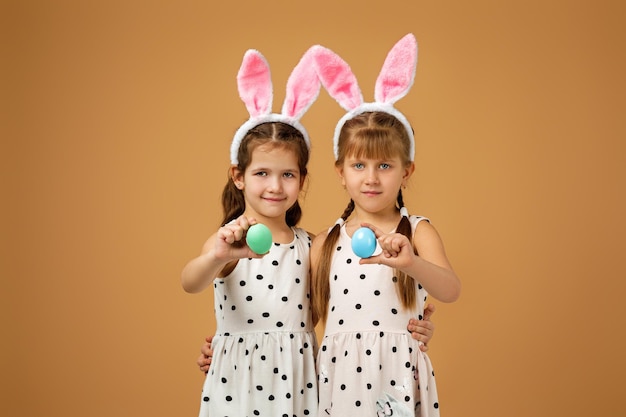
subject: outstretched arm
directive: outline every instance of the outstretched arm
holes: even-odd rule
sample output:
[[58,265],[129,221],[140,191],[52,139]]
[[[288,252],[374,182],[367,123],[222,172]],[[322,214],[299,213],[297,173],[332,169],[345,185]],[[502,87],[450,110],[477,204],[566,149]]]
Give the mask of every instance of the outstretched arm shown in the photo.
[[203,247],[201,255],[189,261],[182,271],[181,282],[184,290],[190,293],[196,293],[200,292],[209,286],[213,279],[229,264],[243,258],[261,258],[262,256],[255,253],[245,244],[242,241],[248,228],[257,221],[253,219],[248,219],[244,216],[240,216],[237,220],[222,227],[212,236],[206,242]]
[[418,224],[412,241],[400,233],[392,233],[386,234],[371,224],[362,224],[373,230],[380,245],[383,250],[381,254],[359,260],[360,264],[383,264],[401,270],[419,282],[427,291],[432,296],[442,302],[453,302],[458,299],[461,289],[461,283],[446,256],[442,240],[434,227],[429,222],[423,221]]

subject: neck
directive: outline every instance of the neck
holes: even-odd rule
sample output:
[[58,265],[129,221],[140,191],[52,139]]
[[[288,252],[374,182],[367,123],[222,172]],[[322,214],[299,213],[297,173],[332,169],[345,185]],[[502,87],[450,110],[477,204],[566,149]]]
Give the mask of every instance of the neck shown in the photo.
[[285,216],[275,217],[268,217],[262,216],[257,213],[253,213],[246,211],[244,214],[248,219],[253,218],[255,219],[257,223],[261,223],[268,227],[272,233],[273,241],[279,243],[289,243],[293,238],[293,233],[291,229],[287,224],[285,220]]
[[401,216],[399,210],[394,207],[390,210],[386,210],[385,212],[372,213],[361,210],[357,207],[355,209],[346,223],[346,228],[350,231],[358,229],[362,223],[369,223],[384,231],[390,231],[395,229],[399,222]]

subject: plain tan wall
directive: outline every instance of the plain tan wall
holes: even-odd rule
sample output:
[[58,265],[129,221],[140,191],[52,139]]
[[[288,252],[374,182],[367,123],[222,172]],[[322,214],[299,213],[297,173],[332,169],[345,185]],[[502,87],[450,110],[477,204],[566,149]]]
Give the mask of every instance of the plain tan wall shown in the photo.
[[[367,101],[373,100],[373,84],[388,49],[406,33],[414,32],[420,47],[417,75],[412,91],[397,106],[408,115],[417,132],[417,169],[406,197],[411,212],[429,216],[443,236],[450,257],[464,284],[462,299],[451,305],[437,303],[436,334],[429,352],[436,368],[443,416],[553,416],[614,415],[622,410],[626,313],[624,305],[626,230],[625,28],[626,8],[621,1],[383,1],[377,8],[366,1],[239,1],[112,1],[7,2],[3,7],[2,112],[2,182],[0,414],[7,416],[196,416],[203,377],[194,364],[203,337],[213,332],[212,292],[189,296],[180,288],[179,272],[216,227],[220,217],[219,194],[225,181],[230,137],[247,115],[236,91],[235,75],[247,47],[261,50],[270,62],[275,89],[274,110],[280,109],[288,74],[307,47],[317,42],[336,50],[352,65]],[[316,233],[338,217],[347,200],[331,168],[331,132],[342,111],[325,91],[303,120],[313,137],[313,156],[303,226]]]

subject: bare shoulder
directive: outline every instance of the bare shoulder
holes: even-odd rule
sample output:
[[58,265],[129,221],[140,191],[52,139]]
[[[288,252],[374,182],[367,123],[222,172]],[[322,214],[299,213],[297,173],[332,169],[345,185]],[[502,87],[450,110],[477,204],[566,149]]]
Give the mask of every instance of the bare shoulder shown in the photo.
[[436,264],[449,267],[449,262],[446,255],[442,238],[436,228],[428,221],[420,221],[417,225],[413,237],[413,244],[416,249],[419,256]]
[[439,234],[436,229],[429,220],[424,219],[424,220],[419,221],[416,227],[414,234],[414,238],[422,238],[426,239],[431,238],[440,238]]

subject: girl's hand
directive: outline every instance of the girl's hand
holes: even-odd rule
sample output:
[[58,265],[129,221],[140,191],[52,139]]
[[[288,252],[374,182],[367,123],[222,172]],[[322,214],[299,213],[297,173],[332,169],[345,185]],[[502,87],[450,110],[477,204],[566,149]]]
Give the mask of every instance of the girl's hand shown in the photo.
[[213,353],[212,348],[212,342],[213,336],[210,336],[205,339],[205,343],[201,346],[201,354],[197,360],[197,364],[200,370],[206,374],[207,374],[211,364],[212,360]]
[[429,350],[428,344],[434,333],[435,326],[430,320],[431,317],[435,310],[435,306],[432,304],[428,304],[424,311],[424,315],[422,320],[418,320],[414,318],[410,319],[407,329],[415,340],[422,342],[420,345],[420,351],[425,352]]
[[384,233],[379,229],[372,225],[364,222],[361,226],[367,227],[374,231],[378,243],[382,250],[380,254],[372,256],[368,258],[363,258],[358,262],[361,264],[381,264],[402,270],[408,267],[413,263],[416,256],[411,242],[407,237],[400,233]]
[[216,236],[214,249],[214,255],[217,260],[229,262],[235,260],[245,258],[262,258],[262,255],[258,255],[249,248],[245,242],[245,235],[248,228],[257,222],[253,217],[249,219],[242,215],[233,222],[222,227],[217,231]]
[[205,242],[201,254],[187,263],[183,269],[181,276],[181,283],[185,291],[191,293],[197,293],[207,288],[214,279],[224,272],[228,276],[228,270],[232,271],[239,259],[248,258],[262,258],[263,256],[255,253],[249,248],[244,239],[245,234],[249,227],[256,222],[253,218],[248,219],[244,216],[240,216],[233,222],[222,227]]

